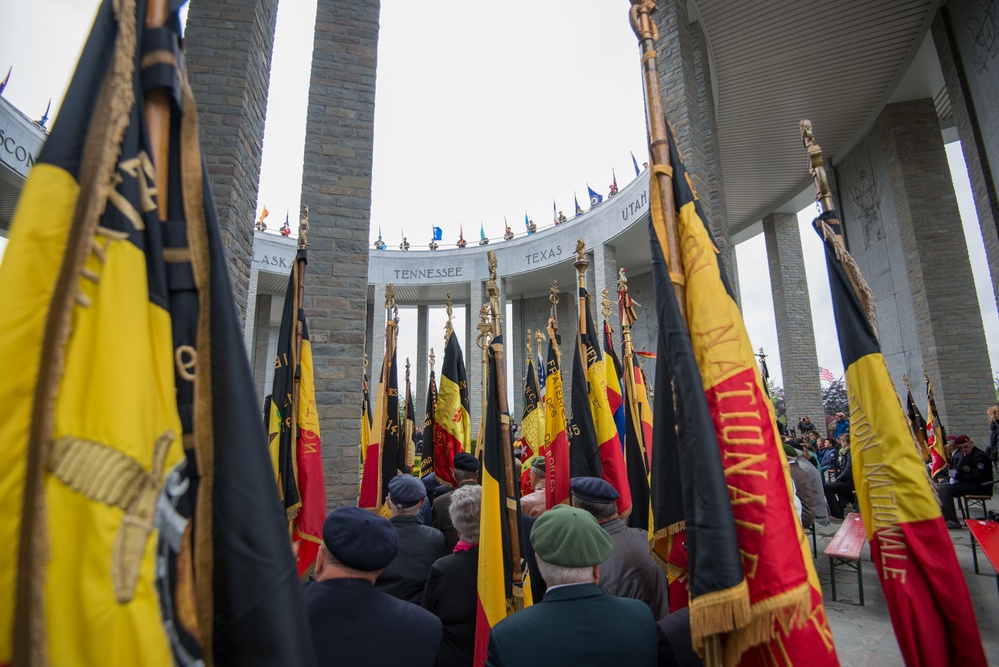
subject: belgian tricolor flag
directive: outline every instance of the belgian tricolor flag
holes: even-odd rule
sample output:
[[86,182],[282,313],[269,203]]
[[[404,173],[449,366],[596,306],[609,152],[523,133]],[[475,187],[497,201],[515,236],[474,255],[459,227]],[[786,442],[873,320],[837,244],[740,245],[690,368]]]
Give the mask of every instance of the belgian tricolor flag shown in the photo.
[[412,470],[415,459],[415,445],[414,441],[415,421],[415,409],[411,389],[411,384],[409,376],[409,361],[407,357],[407,363],[405,397],[405,402],[403,410],[402,447],[404,454],[403,467],[400,467],[400,471],[404,473],[408,473]]
[[435,416],[438,399],[437,385],[434,368],[431,364],[425,411],[424,428],[421,446],[420,477],[424,477],[434,472],[434,444]]
[[[169,13],[164,27],[145,30],[146,1],[104,1],[100,7],[57,121],[25,184],[12,223],[9,243],[0,271],[0,356],[6,364],[0,395],[4,411],[0,435],[0,665],[169,665],[178,657],[217,665],[314,664],[314,656],[258,403],[230,285],[224,247],[199,143],[196,105],[184,71],[177,11]],[[164,90],[169,126],[150,127],[143,111],[149,89]],[[160,532],[157,516],[171,529]],[[151,133],[167,140],[153,145]]]
[[[298,252],[289,280],[279,333],[268,425],[271,456],[278,474],[278,486],[291,527],[293,541],[301,541],[298,553],[298,572],[300,577],[312,569],[322,538],[322,527],[326,514],[326,505],[319,422],[315,399],[313,364],[308,330],[303,309],[299,303],[300,286],[307,262],[307,252],[303,247]],[[296,330],[301,327],[301,345],[296,347]]]
[[499,392],[505,390],[498,386],[500,378],[497,372],[497,363],[502,363],[503,336],[496,336],[490,344],[487,353],[488,365],[486,405],[483,417],[482,472],[482,498],[481,502],[477,581],[477,601],[473,665],[480,666],[485,664],[490,630],[500,621],[508,615],[530,604],[530,588],[524,586],[521,560],[523,537],[518,481],[513,478],[513,451],[509,428],[509,415],[502,410],[499,401]]
[[[794,513],[790,478],[770,402],[766,397],[742,317],[670,128],[668,132],[670,166],[656,165],[650,188],[651,209],[650,236],[660,320],[660,342],[666,342],[666,369],[671,372],[677,411],[687,545],[690,561],[691,625],[696,646],[704,637],[727,631],[721,645],[725,663],[768,661],[779,655],[778,664],[804,663],[825,665],[838,664],[823,605],[821,590],[799,520]],[[670,177],[685,297],[686,324],[680,313],[666,263],[668,248],[660,183],[661,173]],[[739,592],[742,585],[748,588],[749,616],[745,616],[744,598]],[[720,460],[724,477],[718,478]]]
[[388,490],[388,483],[397,473],[401,443],[399,423],[400,418],[396,372],[396,343],[398,324],[389,317],[386,323],[385,344],[386,348],[373,410],[372,429],[363,459],[358,502],[359,507],[385,514],[389,511],[384,503]]
[[612,331],[609,324],[605,318],[603,330],[603,360],[605,373],[608,404],[617,428],[619,440],[623,450],[625,442],[625,416],[623,382],[624,373],[622,365],[618,358],[614,349]]
[[926,438],[930,453],[931,460],[930,467],[930,476],[934,477],[946,470],[948,463],[948,457],[946,453],[946,432],[936,405],[931,380],[926,376],[927,405]]
[[921,413],[920,413],[910,390],[907,387],[906,408],[907,417],[911,426],[916,440],[917,448],[924,462],[928,462],[932,459],[927,441],[926,422]]
[[546,509],[568,501],[570,493],[570,469],[568,436],[560,362],[559,337],[552,324],[548,327],[549,341],[546,358],[545,387],[545,416],[544,420],[545,432],[541,453],[546,458]]
[[579,286],[580,320],[573,363],[570,467],[572,477],[589,476],[602,478],[613,486],[620,495],[616,502],[619,514],[625,518],[632,508],[631,496],[623,453],[614,416],[608,403],[604,363],[590,310],[589,299],[585,287]]
[[442,366],[437,407],[435,414],[434,443],[434,471],[438,480],[442,483],[455,487],[454,470],[454,455],[460,452],[468,452],[471,447],[471,440],[468,389],[463,354],[457,337],[451,330],[447,338]]
[[521,485],[523,487],[530,463],[536,455],[540,455],[543,446],[545,429],[544,420],[544,406],[541,402],[538,377],[533,361],[528,353],[524,393],[524,409],[521,422],[521,443],[523,467]]
[[833,306],[850,401],[851,445],[855,487],[874,562],[882,585],[897,640],[906,665],[986,665],[986,660],[966,582],[940,511],[880,349],[873,321],[873,298],[842,241],[840,224],[833,210],[816,218],[814,225],[824,242]]

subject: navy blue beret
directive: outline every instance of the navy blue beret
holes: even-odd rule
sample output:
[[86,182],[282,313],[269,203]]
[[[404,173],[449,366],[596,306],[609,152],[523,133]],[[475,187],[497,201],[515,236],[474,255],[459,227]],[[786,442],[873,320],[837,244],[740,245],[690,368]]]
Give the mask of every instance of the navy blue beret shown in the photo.
[[427,497],[426,488],[420,480],[408,474],[403,474],[395,477],[390,480],[388,484],[388,490],[391,501],[396,505],[403,508],[410,507]]
[[460,452],[454,456],[454,469],[477,472],[479,469],[479,460],[472,454],[464,452]]
[[609,483],[603,479],[594,477],[578,477],[570,479],[571,493],[582,500],[599,503],[605,503],[617,500],[621,496],[616,489]]
[[326,547],[336,560],[351,568],[367,572],[383,569],[394,559],[398,551],[398,532],[388,520],[370,511],[356,507],[343,507],[335,510],[328,514],[323,524],[323,540]]

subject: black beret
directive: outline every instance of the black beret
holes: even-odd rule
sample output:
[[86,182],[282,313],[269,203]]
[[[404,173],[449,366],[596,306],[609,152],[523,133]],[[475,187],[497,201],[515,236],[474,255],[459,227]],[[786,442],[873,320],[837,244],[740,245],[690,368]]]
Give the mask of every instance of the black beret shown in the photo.
[[394,504],[402,508],[410,507],[427,497],[427,493],[426,488],[420,480],[408,474],[402,474],[391,479],[388,484],[389,497]]
[[572,494],[581,499],[592,502],[603,503],[611,502],[616,500],[621,496],[616,489],[609,483],[603,479],[594,477],[577,477],[571,479],[570,483]]
[[328,514],[323,525],[323,540],[326,547],[336,560],[353,569],[368,572],[383,569],[394,559],[398,551],[398,532],[388,520],[370,511],[356,507],[343,507],[335,510]]
[[477,472],[479,469],[479,460],[472,454],[464,452],[460,452],[454,456],[454,469]]

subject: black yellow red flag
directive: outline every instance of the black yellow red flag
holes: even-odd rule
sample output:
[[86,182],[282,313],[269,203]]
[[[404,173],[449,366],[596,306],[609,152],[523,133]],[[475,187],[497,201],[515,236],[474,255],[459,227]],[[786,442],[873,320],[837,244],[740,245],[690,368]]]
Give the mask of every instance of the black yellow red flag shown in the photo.
[[[221,665],[315,663],[258,402],[233,299],[222,238],[199,144],[196,106],[182,64],[179,17],[174,9],[164,28],[145,30],[146,1],[108,0],[101,4],[57,121],[27,179],[15,213],[0,276],[5,305],[0,313],[0,355],[9,362],[0,390],[4,410],[0,436],[0,664],[97,664],[164,665],[182,661]],[[147,89],[167,88],[169,148],[158,167],[171,176],[167,193],[158,192],[144,105]]]
[[404,418],[402,430],[402,437],[403,449],[405,454],[403,462],[404,467],[400,468],[401,472],[408,473],[412,471],[415,460],[415,444],[414,440],[415,424],[415,407],[413,401],[409,376],[409,362],[407,358],[407,368],[404,413],[403,414]]
[[[513,449],[509,434],[509,415],[502,412],[499,405],[497,379],[497,357],[502,354],[503,336],[497,336],[489,345],[487,354],[488,364],[487,395],[483,418],[482,473],[482,497],[480,515],[474,655],[474,666],[485,665],[489,634],[492,628],[509,614],[530,604],[530,596],[525,597],[526,589],[521,578],[519,545],[523,543],[519,488],[518,480],[512,478],[513,470],[507,463],[507,457],[512,463]],[[512,534],[508,511],[512,504],[515,508],[516,519],[515,526],[516,534]]]
[[616,423],[608,402],[606,375],[603,357],[591,314],[588,296],[585,287],[579,286],[579,295],[582,313],[574,354],[572,384],[572,407],[570,419],[570,468],[572,477],[586,476],[601,477],[615,488],[620,496],[616,502],[619,514],[624,517],[630,512],[632,504],[624,458]]
[[544,406],[541,400],[538,376],[529,352],[527,363],[527,371],[524,389],[524,408],[521,421],[521,440],[522,460],[525,469],[529,466],[534,457],[540,455],[544,440],[545,427],[544,422]]
[[372,412],[372,427],[366,453],[363,458],[358,500],[358,506],[383,514],[388,514],[385,498],[388,492],[388,481],[396,475],[400,437],[398,423],[399,417],[398,394],[395,365],[396,352],[397,323],[390,317],[386,320],[385,349],[379,383]]
[[468,389],[463,355],[457,336],[451,331],[447,338],[442,366],[434,432],[434,472],[441,483],[455,486],[454,471],[454,455],[460,452],[469,452],[471,445],[471,439]]
[[[680,313],[663,312],[664,302],[676,301],[666,266],[666,232],[658,177],[651,178],[650,195],[652,206],[650,233],[661,321],[660,333],[667,336],[680,432],[680,450],[687,545],[690,558],[691,617],[694,640],[726,630],[710,622],[711,614],[698,609],[699,578],[704,575],[699,558],[717,558],[714,548],[704,555],[701,520],[714,523],[701,506],[711,494],[710,511],[719,512],[719,505],[729,501],[749,599],[749,618],[725,614],[720,618],[728,628],[721,645],[725,662],[750,664],[778,655],[780,665],[806,660],[824,666],[838,663],[822,600],[821,589],[801,527],[792,505],[790,478],[770,403],[765,394],[742,317],[670,128],[668,135],[671,168],[657,165],[653,172],[670,174],[686,299],[684,306],[686,324],[677,319]],[[691,448],[717,447],[725,476],[720,485],[712,455],[710,485],[698,486],[697,494],[690,493],[685,452]],[[715,442],[701,440],[700,430],[708,425],[700,422],[688,437],[683,434],[692,426],[685,413],[697,400],[696,415],[702,420],[705,412],[698,395],[704,396]],[[688,351],[673,340],[687,334],[695,367],[689,367]],[[735,573],[710,566],[730,580],[713,584],[711,589],[730,585]],[[696,371],[702,392],[694,392],[690,371]],[[733,537],[727,524],[719,534],[727,543]],[[699,618],[707,621],[698,633]],[[726,599],[708,594],[704,598]]]
[[936,405],[931,381],[926,375],[927,407],[926,432],[926,440],[930,453],[930,476],[934,477],[946,470],[949,458],[946,453],[946,432]]
[[560,363],[559,337],[551,322],[548,329],[549,341],[546,358],[544,440],[539,454],[545,456],[546,468],[546,509],[568,501],[570,493],[570,467],[569,446]]
[[360,429],[361,433],[360,442],[360,461],[363,469],[363,464],[367,454],[368,446],[370,442],[373,418],[370,407],[369,391],[367,374],[364,374],[362,381],[362,396]]
[[931,453],[927,441],[926,422],[919,410],[909,389],[907,387],[906,408],[907,417],[912,428],[919,453],[924,462],[931,462]]
[[[311,344],[304,311],[298,303],[300,279],[307,263],[307,251],[300,248],[290,276],[278,338],[274,377],[271,396],[271,414],[268,422],[271,456],[277,462],[278,486],[292,531],[292,539],[301,543],[297,555],[299,576],[306,574],[314,564],[322,538],[322,527],[326,514],[325,488],[321,455],[321,437],[316,403]],[[302,335],[300,347],[296,350],[296,328],[300,323]],[[297,418],[291,418],[294,409]],[[293,438],[292,429],[298,432]]]
[[986,665],[986,661],[967,585],[934,494],[882,354],[875,329],[873,298],[841,240],[840,224],[833,210],[816,218],[814,225],[823,240],[841,353],[844,364],[850,410],[852,463],[857,496],[875,564],[904,662],[911,667],[937,665]]
[[436,406],[438,401],[437,385],[434,370],[431,365],[426,404],[423,436],[421,447],[420,476],[424,477],[434,472],[434,438]]

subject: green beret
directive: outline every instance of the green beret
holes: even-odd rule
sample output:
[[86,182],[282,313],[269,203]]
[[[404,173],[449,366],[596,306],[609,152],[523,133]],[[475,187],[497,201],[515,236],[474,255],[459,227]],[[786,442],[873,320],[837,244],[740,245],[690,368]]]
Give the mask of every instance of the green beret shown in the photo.
[[603,563],[609,558],[613,550],[613,545],[610,537],[591,514],[583,510],[560,504],[545,512],[537,520],[532,528],[530,538],[537,557],[551,564],[566,567],[589,567]]
[[795,448],[791,445],[786,442],[783,444],[783,448],[786,455],[791,458],[795,458],[801,453]]

